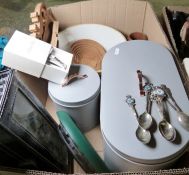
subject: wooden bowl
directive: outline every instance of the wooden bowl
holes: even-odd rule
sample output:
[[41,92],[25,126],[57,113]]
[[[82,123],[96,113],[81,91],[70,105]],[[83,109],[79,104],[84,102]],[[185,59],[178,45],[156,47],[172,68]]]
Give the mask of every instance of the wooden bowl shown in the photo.
[[105,53],[106,53],[105,49],[97,42],[93,40],[87,39],[82,39],[74,42],[71,46],[71,52],[72,52],[74,56],[73,57],[73,63],[78,64],[85,64],[92,67],[93,68],[98,72],[102,71],[101,70],[101,63]]

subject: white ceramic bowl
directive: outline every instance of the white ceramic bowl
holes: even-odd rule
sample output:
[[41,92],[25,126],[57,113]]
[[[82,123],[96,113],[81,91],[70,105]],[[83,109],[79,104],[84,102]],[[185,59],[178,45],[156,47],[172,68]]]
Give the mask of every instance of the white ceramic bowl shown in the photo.
[[115,29],[104,25],[96,24],[82,24],[73,26],[67,28],[61,32],[60,32],[58,37],[59,39],[59,48],[70,52],[70,47],[75,41],[83,39],[88,39],[93,40],[97,42],[103,46],[106,51],[110,49],[114,46],[121,43],[126,41],[126,39],[124,35],[120,32],[116,30]]

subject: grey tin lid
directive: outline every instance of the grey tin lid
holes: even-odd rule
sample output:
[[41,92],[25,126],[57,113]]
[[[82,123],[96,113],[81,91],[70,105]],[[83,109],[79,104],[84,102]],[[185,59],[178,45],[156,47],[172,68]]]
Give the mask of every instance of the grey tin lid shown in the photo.
[[100,90],[100,79],[98,74],[95,70],[90,67],[86,65],[82,65],[76,64],[71,66],[69,74],[74,74],[76,73],[80,75],[87,75],[87,78],[81,79],[76,79],[70,82],[68,85],[64,86],[54,83],[49,81],[48,86],[48,92],[50,96],[53,100],[56,103],[66,107],[71,107],[84,105],[90,101],[99,94]]
[[106,139],[117,154],[128,159],[138,163],[155,164],[169,161],[173,159],[177,156],[179,157],[187,148],[189,140],[189,134],[179,123],[175,112],[169,105],[168,107],[170,123],[177,129],[177,137],[175,142],[169,142],[162,137],[157,126],[161,119],[157,110],[155,103],[153,103],[151,112],[155,122],[153,128],[151,129],[152,133],[152,142],[147,146],[136,139],[135,132],[138,126],[136,118],[126,103],[126,95],[132,95],[136,100],[136,107],[139,114],[141,114],[145,111],[146,101],[145,97],[141,97],[139,93],[138,79],[136,72],[137,70],[141,70],[149,79],[154,85],[166,84],[170,88],[173,95],[183,111],[189,114],[188,99],[183,85],[172,55],[167,49],[160,45],[149,41],[129,41],[116,46],[107,52],[103,60],[102,66],[101,89],[101,104],[100,119],[101,129]]

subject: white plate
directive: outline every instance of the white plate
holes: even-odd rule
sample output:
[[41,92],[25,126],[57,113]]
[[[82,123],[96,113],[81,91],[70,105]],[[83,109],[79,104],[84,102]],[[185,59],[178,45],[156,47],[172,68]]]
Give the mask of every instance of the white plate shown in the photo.
[[66,28],[64,31],[60,32],[58,37],[59,39],[59,48],[64,50],[70,52],[70,46],[76,41],[82,39],[90,39],[95,41],[102,45],[106,51],[110,49],[116,45],[126,41],[126,39],[124,35],[118,31],[110,27],[104,25],[96,24],[80,24],[82,25],[77,25]]

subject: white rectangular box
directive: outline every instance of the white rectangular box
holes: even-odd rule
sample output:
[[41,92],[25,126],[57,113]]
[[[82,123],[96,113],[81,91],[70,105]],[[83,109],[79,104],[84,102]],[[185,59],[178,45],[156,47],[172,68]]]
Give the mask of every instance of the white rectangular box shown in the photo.
[[[73,55],[72,54],[51,46],[50,44],[23,33],[19,31],[15,31],[13,35],[6,46],[4,50],[2,64],[6,66],[34,76],[39,78],[40,77],[54,82],[60,84],[65,80],[63,79],[67,76],[71,64]],[[50,55],[54,57],[54,58],[58,58],[58,60],[66,66],[64,67],[58,66],[61,64],[52,64],[49,60]]]

